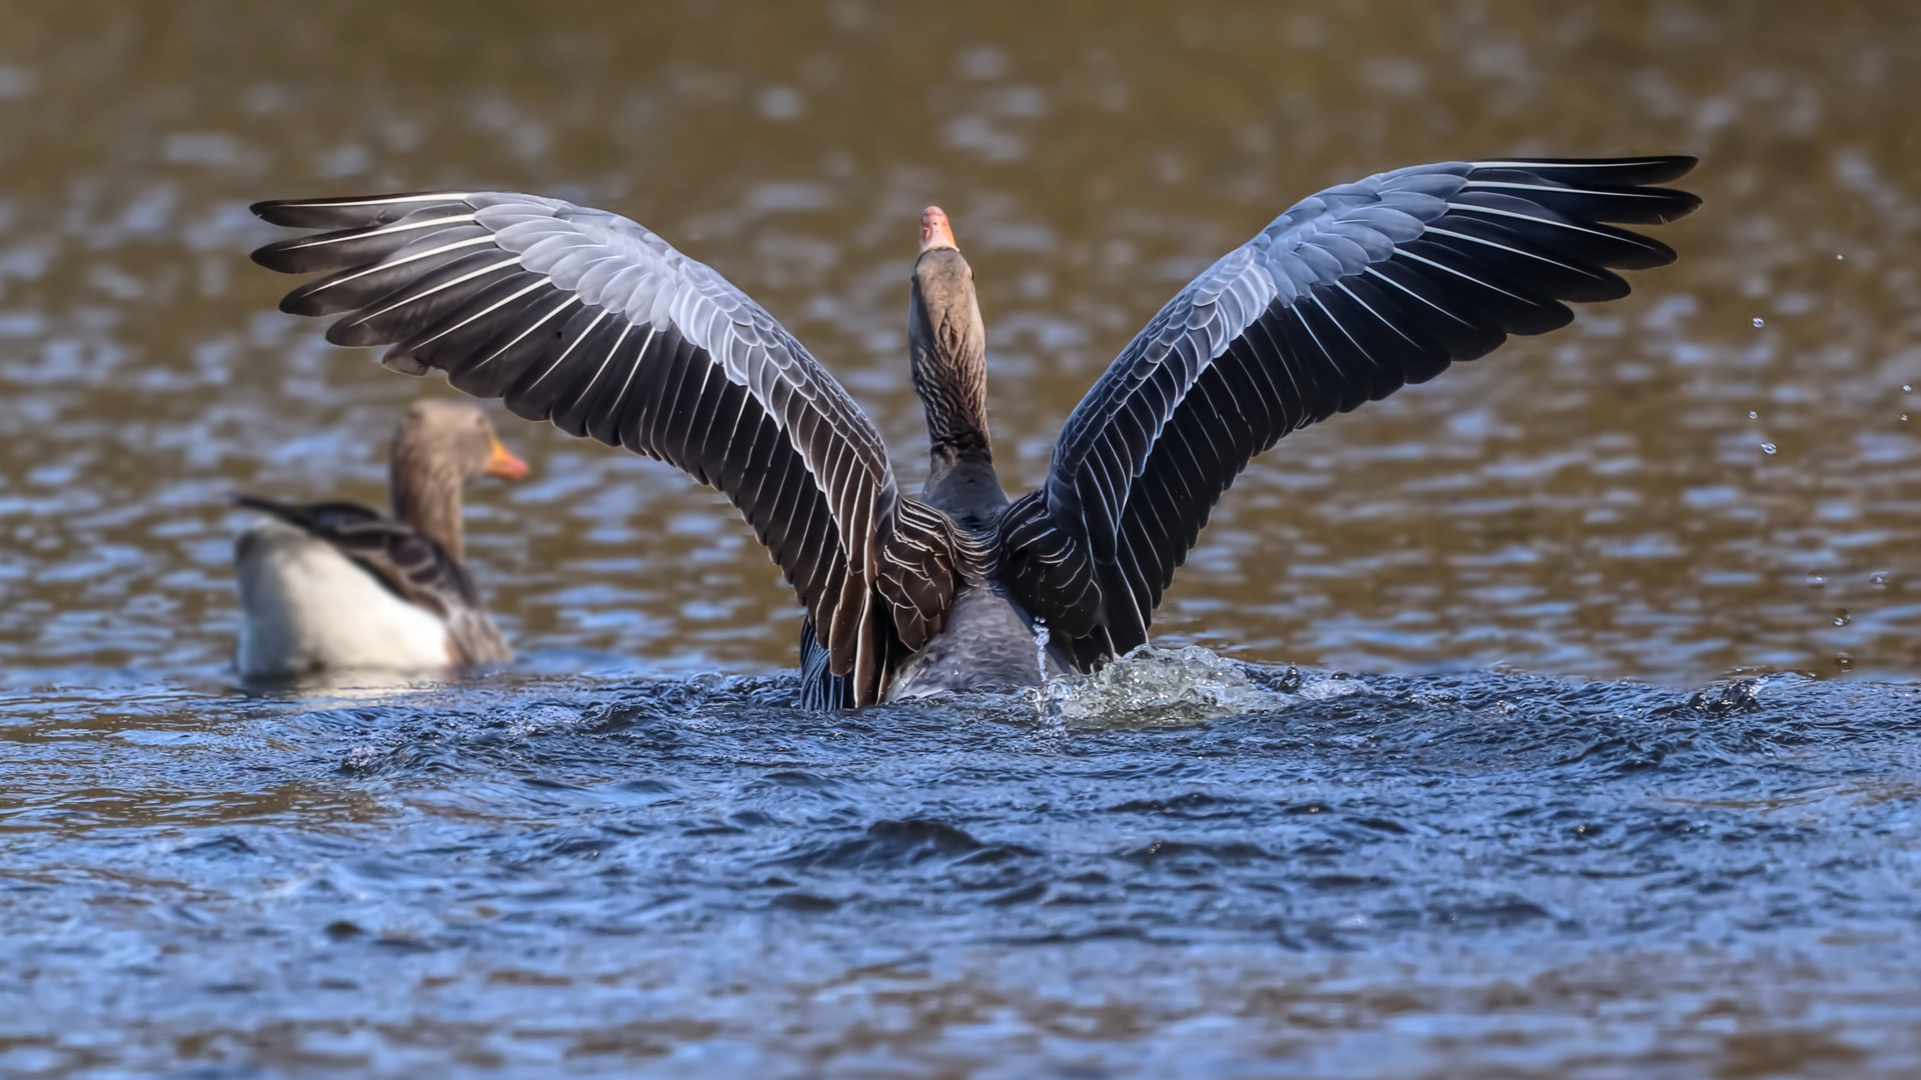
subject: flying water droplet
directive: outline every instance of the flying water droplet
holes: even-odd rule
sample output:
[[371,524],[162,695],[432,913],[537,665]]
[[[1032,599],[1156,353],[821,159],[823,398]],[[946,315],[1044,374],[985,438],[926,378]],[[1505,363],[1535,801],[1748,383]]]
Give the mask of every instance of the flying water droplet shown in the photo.
[[1823,589],[1828,581],[1826,576],[1817,572],[1811,572],[1807,574],[1806,581],[1809,588],[1814,589]]
[[1748,414],[1748,418],[1752,421],[1754,420],[1758,420],[1758,411],[1750,411]]
[[1765,320],[1761,317],[1757,316],[1752,319],[1752,325],[1757,329],[1765,326]]
[[1854,659],[1849,653],[1841,652],[1836,654],[1834,662],[1837,668],[1844,671],[1852,666]]
[[1842,254],[1836,254],[1836,261],[1844,261],[1844,255]]
[[1885,572],[1877,572],[1870,575],[1870,583],[1873,588],[1878,589],[1886,589],[1890,581],[1890,575]]
[[1909,415],[1905,413],[1899,415],[1899,420],[1906,423],[1909,419]]
[[1850,624],[1852,620],[1850,613],[1845,609],[1836,609],[1831,618],[1833,625],[1837,627],[1844,627]]
[[1772,455],[1777,453],[1778,447],[1773,442],[1763,442],[1761,448],[1765,454]]

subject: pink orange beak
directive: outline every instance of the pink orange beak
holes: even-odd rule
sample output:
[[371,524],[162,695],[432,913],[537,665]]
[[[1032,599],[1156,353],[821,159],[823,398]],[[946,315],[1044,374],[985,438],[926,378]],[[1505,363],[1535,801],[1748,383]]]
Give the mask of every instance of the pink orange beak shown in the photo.
[[491,437],[491,455],[485,471],[487,475],[498,477],[509,480],[519,480],[526,476],[529,471],[529,466],[509,449],[496,437]]
[[937,206],[929,206],[922,212],[920,227],[920,251],[924,253],[931,249],[944,247],[958,249],[948,216]]

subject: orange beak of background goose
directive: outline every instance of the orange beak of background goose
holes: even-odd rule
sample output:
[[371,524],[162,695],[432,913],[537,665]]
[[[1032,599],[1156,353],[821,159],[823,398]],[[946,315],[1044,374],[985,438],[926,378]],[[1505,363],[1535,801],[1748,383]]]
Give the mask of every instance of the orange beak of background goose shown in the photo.
[[498,438],[493,437],[491,455],[485,471],[487,475],[510,480],[519,480],[526,476],[529,471],[529,466],[502,443]]
[[942,209],[937,206],[929,206],[922,212],[920,230],[920,251],[924,253],[930,249],[944,247],[958,250],[948,217]]

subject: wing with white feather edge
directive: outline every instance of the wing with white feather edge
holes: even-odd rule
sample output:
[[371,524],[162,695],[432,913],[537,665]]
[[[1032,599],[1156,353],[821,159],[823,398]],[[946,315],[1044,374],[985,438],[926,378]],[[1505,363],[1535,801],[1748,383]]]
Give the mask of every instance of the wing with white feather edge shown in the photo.
[[479,397],[500,397],[514,414],[677,465],[726,495],[741,511],[794,588],[835,677],[846,680],[853,705],[880,699],[894,662],[938,634],[963,577],[961,542],[946,515],[899,493],[878,430],[831,375],[763,309],[707,266],[688,258],[633,220],[553,199],[499,192],[430,192],[356,198],[265,202],[252,209],[272,224],[325,231],[263,247],[254,260],[279,272],[326,274],[287,295],[281,310],[306,316],[342,315],[328,330],[328,341],[347,346],[389,345],[382,362],[409,375],[444,369],[454,387]]
[[1600,301],[1626,296],[1629,286],[1609,270],[1667,265],[1675,254],[1663,244],[1604,223],[1655,224],[1681,217],[1700,205],[1697,196],[1653,186],[1683,176],[1696,162],[1684,156],[1636,159],[1474,161],[1415,166],[1332,188],[1302,201],[1182,289],[1122,352],[1065,422],[1044,487],[1012,505],[1000,525],[999,579],[1029,611],[1044,619],[1084,671],[1145,641],[1152,612],[1221,495],[1250,460],[1288,433],[1490,352],[1512,334],[1539,334],[1568,324],[1573,315],[1560,301]]

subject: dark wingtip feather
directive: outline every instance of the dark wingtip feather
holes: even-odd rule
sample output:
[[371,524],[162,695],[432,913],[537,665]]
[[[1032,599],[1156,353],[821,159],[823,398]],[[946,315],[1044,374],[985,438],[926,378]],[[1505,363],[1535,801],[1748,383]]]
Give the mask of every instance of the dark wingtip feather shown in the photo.
[[374,214],[372,209],[363,209],[366,200],[289,199],[261,201],[250,205],[249,211],[272,225],[297,228],[333,228],[369,224]]
[[1642,241],[1638,258],[1633,261],[1623,260],[1608,264],[1616,269],[1638,270],[1651,269],[1670,265],[1677,261],[1678,256],[1675,250],[1663,242],[1634,233]]
[[1659,184],[1671,182],[1692,171],[1699,164],[1699,158],[1689,155],[1670,155],[1659,159],[1669,171],[1649,176],[1645,183]]
[[284,225],[289,224],[282,219],[282,209],[296,200],[266,200],[249,204],[249,212],[271,224]]
[[1647,188],[1649,192],[1656,193],[1664,197],[1665,201],[1660,209],[1662,215],[1658,222],[1649,222],[1649,224],[1665,224],[1686,216],[1698,209],[1703,203],[1702,198],[1695,194],[1674,189],[1660,188]]
[[273,271],[290,274],[307,272],[311,269],[293,257],[293,251],[306,241],[305,237],[280,241],[263,246],[253,251],[249,257],[256,264]]
[[302,274],[336,270],[373,259],[355,259],[351,248],[347,248],[338,242],[359,235],[358,229],[296,237],[265,245],[250,254],[251,261],[268,269],[287,274]]
[[277,309],[286,314],[307,317],[316,317],[340,313],[326,307],[314,297],[316,283],[309,283],[291,291],[281,298]]
[[1699,162],[1693,156],[1673,155],[1641,158],[1603,159],[1565,159],[1531,158],[1491,159],[1472,162],[1476,170],[1469,175],[1469,185],[1528,183],[1530,178],[1567,191],[1540,190],[1526,192],[1525,197],[1576,219],[1625,224],[1655,225],[1668,223],[1690,214],[1702,205],[1701,197],[1688,192],[1657,186],[1685,175]]
[[312,199],[272,200],[254,203],[249,208],[251,212],[271,224],[288,227],[314,229],[338,229],[362,227],[386,221],[440,198],[456,200],[464,196],[464,192],[447,190],[406,192],[372,196]]
[[1648,157],[1595,159],[1573,158],[1509,158],[1478,160],[1470,163],[1482,168],[1510,166],[1527,170],[1545,178],[1578,185],[1582,183],[1642,186],[1669,183],[1687,174],[1699,163],[1696,157],[1684,155],[1657,155]]

